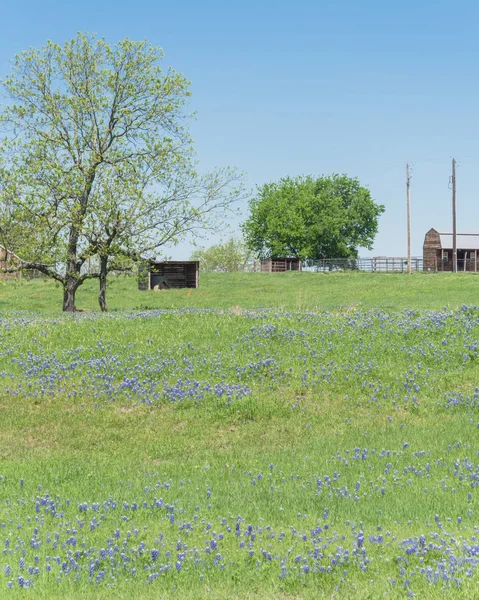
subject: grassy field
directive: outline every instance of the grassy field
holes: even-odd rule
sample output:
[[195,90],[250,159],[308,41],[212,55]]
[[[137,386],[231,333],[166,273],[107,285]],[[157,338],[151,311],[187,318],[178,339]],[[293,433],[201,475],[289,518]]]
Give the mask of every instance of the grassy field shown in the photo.
[[[110,309],[114,311],[127,309],[138,310],[191,307],[228,309],[237,306],[244,308],[271,308],[289,310],[367,309],[380,307],[389,309],[418,308],[428,309],[477,304],[479,300],[479,276],[469,273],[414,274],[409,277],[404,274],[356,273],[291,273],[281,274],[257,273],[215,274],[201,274],[199,289],[139,292],[134,278],[119,277],[113,278],[108,287],[108,301]],[[0,282],[0,311],[29,310],[44,312],[57,312],[61,309],[62,291],[58,284],[50,280]],[[80,287],[77,297],[77,307],[85,310],[98,311],[98,283],[90,280]]]
[[93,285],[83,289],[76,304],[86,312],[69,315],[60,314],[61,290],[46,281],[5,283],[0,292],[0,597],[65,598],[291,599],[302,598],[474,598],[479,583],[479,388],[479,309],[474,307],[479,280],[472,275],[423,275],[307,274],[204,275],[199,291],[137,292],[133,280],[117,279],[109,287],[110,314],[94,314],[96,289]]

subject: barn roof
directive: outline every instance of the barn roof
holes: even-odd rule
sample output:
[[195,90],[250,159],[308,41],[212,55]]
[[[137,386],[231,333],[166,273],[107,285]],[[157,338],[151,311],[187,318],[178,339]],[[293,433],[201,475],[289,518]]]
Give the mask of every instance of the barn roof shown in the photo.
[[[456,243],[457,249],[466,250],[470,250],[479,249],[479,229],[458,229],[456,233]],[[441,247],[444,249],[448,249],[453,247],[453,234],[449,229],[443,228],[445,229],[436,229],[440,237]]]
[[293,260],[297,261],[301,260],[297,257],[293,256],[278,256],[274,255],[276,256],[266,257],[261,260],[265,261],[274,260],[272,261],[284,260],[288,260],[292,261]]
[[153,265],[166,264],[170,265],[199,264],[199,261],[190,261],[192,260],[184,261],[180,261],[162,260],[150,259],[149,262]]

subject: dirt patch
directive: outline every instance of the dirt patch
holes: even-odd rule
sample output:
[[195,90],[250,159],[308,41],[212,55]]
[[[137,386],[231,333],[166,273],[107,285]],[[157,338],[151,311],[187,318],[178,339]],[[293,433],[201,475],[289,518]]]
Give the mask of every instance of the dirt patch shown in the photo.
[[233,433],[241,427],[237,424],[232,424],[226,429],[218,428],[217,432],[217,436],[219,437],[223,437],[223,436],[228,434],[229,433]]

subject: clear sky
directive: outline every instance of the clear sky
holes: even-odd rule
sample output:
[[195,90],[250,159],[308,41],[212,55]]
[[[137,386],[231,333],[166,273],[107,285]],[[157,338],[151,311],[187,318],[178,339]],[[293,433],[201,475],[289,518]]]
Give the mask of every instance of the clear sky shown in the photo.
[[[479,227],[479,197],[476,177],[479,167],[479,3],[473,0],[326,0],[286,2],[282,0],[244,0],[240,2],[184,0],[114,0],[72,2],[55,0],[25,0],[1,4],[0,39],[0,77],[9,71],[8,61],[15,53],[30,46],[40,47],[49,39],[61,43],[80,30],[98,33],[112,43],[126,36],[136,40],[146,38],[166,51],[166,62],[192,81],[191,107],[199,113],[192,128],[201,167],[205,170],[221,165],[235,166],[245,172],[251,188],[287,175],[344,173],[356,177],[371,190],[373,198],[386,206],[373,252],[360,251],[361,255],[404,255],[406,251],[405,162],[413,163],[411,186],[412,220],[412,253],[420,256],[425,232],[431,227],[451,227],[451,192],[448,185],[452,158],[457,158],[458,227]],[[183,245],[168,254],[188,259],[189,248]]]

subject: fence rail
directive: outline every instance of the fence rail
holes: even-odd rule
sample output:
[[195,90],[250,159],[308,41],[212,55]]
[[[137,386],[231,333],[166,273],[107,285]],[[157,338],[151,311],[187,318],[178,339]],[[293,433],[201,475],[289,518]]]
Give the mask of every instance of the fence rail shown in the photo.
[[[310,263],[303,268],[306,270],[316,272],[325,272],[351,270],[370,272],[407,272],[408,268],[408,261],[406,257],[362,257],[348,259],[338,258],[324,259]],[[411,271],[423,271],[423,261],[422,257],[411,257]]]

